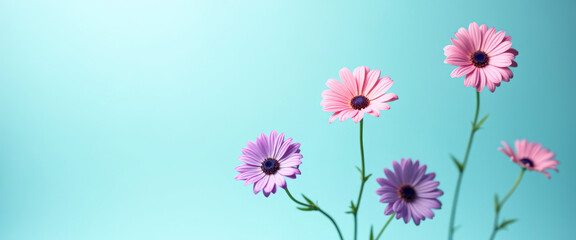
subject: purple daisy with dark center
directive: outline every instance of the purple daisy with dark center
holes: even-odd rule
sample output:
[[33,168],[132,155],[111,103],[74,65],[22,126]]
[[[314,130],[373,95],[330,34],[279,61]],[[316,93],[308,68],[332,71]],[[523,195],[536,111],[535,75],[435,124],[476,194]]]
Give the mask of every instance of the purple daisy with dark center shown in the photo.
[[384,167],[384,172],[387,178],[376,178],[381,187],[376,190],[376,194],[381,195],[380,202],[389,204],[385,207],[384,215],[390,215],[396,212],[396,219],[403,218],[406,224],[412,219],[417,226],[426,218],[433,218],[434,214],[431,209],[440,209],[442,204],[437,198],[443,195],[442,191],[438,189],[439,182],[433,180],[435,177],[435,173],[430,173],[426,174],[426,165],[420,165],[418,160],[414,162],[410,159],[401,159],[401,164],[393,160],[393,166],[394,172]]
[[294,178],[301,173],[298,167],[301,163],[300,143],[292,143],[292,138],[284,139],[284,133],[279,134],[274,130],[267,137],[263,132],[255,142],[248,141],[247,148],[242,149],[243,155],[238,159],[245,163],[239,166],[234,169],[239,172],[235,179],[238,180],[246,180],[245,185],[254,183],[253,190],[255,194],[261,191],[267,197],[272,193],[276,193],[277,185],[285,189],[287,186],[284,177]]

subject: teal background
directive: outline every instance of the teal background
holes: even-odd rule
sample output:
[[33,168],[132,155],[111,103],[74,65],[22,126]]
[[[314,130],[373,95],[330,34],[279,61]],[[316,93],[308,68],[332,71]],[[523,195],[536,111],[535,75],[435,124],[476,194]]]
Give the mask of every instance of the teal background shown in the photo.
[[[344,213],[359,189],[359,174],[353,167],[359,164],[358,125],[350,120],[328,124],[329,113],[322,111],[321,96],[328,78],[338,78],[338,69],[365,66],[378,69],[396,81],[390,91],[400,96],[379,118],[365,117],[365,146],[368,172],[380,178],[393,160],[410,157],[425,162],[441,183],[443,208],[418,227],[395,220],[383,235],[383,239],[445,239],[457,172],[449,158],[450,153],[463,157],[475,105],[474,89],[464,87],[463,78],[451,79],[449,74],[455,67],[444,63],[443,49],[456,31],[474,21],[506,31],[519,53],[515,77],[492,93],[485,89],[481,94],[481,115],[491,114],[483,129],[476,136],[467,171],[464,177],[457,220],[457,239],[488,239],[493,218],[493,193],[506,194],[521,170],[497,149],[502,139],[510,143],[523,138],[542,143],[558,155],[560,173],[553,172],[550,181],[539,173],[529,172],[502,212],[503,218],[519,218],[518,222],[498,234],[498,239],[571,239],[576,233],[572,220],[576,211],[574,147],[576,134],[574,102],[575,1],[286,1],[221,1],[135,0],[75,1],[71,0],[23,1],[0,0],[0,240],[52,239],[336,239],[337,235],[329,221],[319,214],[298,211],[282,190],[267,199],[235,179],[241,148],[261,134],[276,129],[302,144],[302,175],[287,183],[293,194],[305,193],[336,218],[348,240],[352,235],[352,216]],[[371,223],[378,230],[385,221],[384,208],[374,191],[379,186],[372,178],[367,184],[360,212],[360,239],[367,239]]]

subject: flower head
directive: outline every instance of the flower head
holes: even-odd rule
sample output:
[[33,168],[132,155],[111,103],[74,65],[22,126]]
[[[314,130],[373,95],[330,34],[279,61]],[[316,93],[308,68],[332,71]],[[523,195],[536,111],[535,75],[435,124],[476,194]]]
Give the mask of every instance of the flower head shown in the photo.
[[354,122],[359,122],[363,117],[365,112],[378,118],[380,114],[380,110],[387,110],[391,108],[386,102],[396,101],[398,98],[397,94],[385,92],[392,86],[393,82],[388,76],[380,78],[380,70],[371,70],[367,67],[358,67],[352,72],[346,68],[342,68],[339,73],[343,83],[334,79],[329,79],[326,84],[331,89],[323,91],[322,95],[324,99],[321,102],[324,111],[331,112],[335,112],[328,121],[331,123],[338,118],[343,121],[351,117]]
[[466,87],[472,86],[476,88],[478,92],[482,91],[485,85],[492,93],[503,81],[507,82],[514,76],[509,67],[517,67],[517,63],[513,60],[519,52],[512,48],[511,36],[505,35],[504,31],[497,32],[494,27],[488,29],[486,25],[479,26],[474,22],[469,25],[469,29],[461,28],[455,33],[456,39],[450,39],[454,45],[449,45],[444,48],[444,53],[447,57],[444,62],[458,67],[451,73],[451,77],[459,77],[466,75],[464,83]]
[[245,185],[254,183],[253,190],[255,195],[261,191],[267,197],[272,193],[276,192],[278,186],[286,189],[287,186],[284,177],[294,178],[301,173],[298,167],[301,163],[300,143],[292,143],[292,138],[284,139],[284,133],[278,134],[274,129],[268,137],[263,133],[253,142],[249,141],[246,148],[241,149],[243,154],[238,159],[245,163],[239,166],[234,169],[239,172],[235,179],[238,180],[246,180]]
[[376,190],[376,194],[381,196],[380,203],[388,203],[383,214],[388,215],[396,213],[396,219],[403,218],[406,224],[412,218],[415,224],[419,225],[421,220],[425,220],[425,218],[433,218],[434,214],[431,209],[441,209],[441,203],[437,198],[443,195],[442,191],[438,189],[439,182],[433,180],[435,177],[435,173],[430,173],[426,174],[426,165],[420,165],[418,160],[414,162],[410,159],[401,159],[401,164],[394,160],[393,165],[394,172],[384,167],[384,172],[387,178],[376,178],[381,187]]
[[558,161],[554,159],[555,154],[551,152],[547,149],[543,149],[541,144],[537,143],[532,143],[525,140],[516,140],[515,143],[516,154],[506,142],[502,141],[503,147],[499,147],[498,149],[508,156],[514,162],[530,171],[537,171],[542,173],[548,178],[550,178],[550,174],[544,170],[550,169],[557,171],[556,165],[558,165]]

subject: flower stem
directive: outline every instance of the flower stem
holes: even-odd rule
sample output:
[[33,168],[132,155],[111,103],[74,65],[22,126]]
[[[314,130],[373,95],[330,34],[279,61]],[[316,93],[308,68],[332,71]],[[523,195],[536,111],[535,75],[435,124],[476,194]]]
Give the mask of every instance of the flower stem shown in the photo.
[[475,132],[479,129],[477,125],[478,123],[478,117],[480,105],[480,97],[479,92],[476,92],[476,110],[473,123],[472,129],[470,133],[469,139],[464,158],[459,168],[459,173],[456,186],[455,193],[452,206],[449,229],[449,235],[448,239],[453,240],[455,218],[456,212],[459,193],[463,175],[468,159]]
[[499,214],[502,208],[505,203],[516,189],[522,179],[524,174],[526,170],[526,168],[522,168],[522,169],[515,183],[504,198],[503,198],[501,202],[496,202],[495,213],[494,225],[492,233],[490,237],[490,240],[494,240],[496,233],[503,227],[500,227],[498,222]]
[[329,214],[324,211],[318,206],[315,204],[307,204],[299,201],[293,197],[287,188],[285,188],[285,190],[290,199],[296,203],[300,205],[308,207],[310,210],[314,210],[318,211],[328,218],[332,223],[336,229],[341,240],[343,240],[343,237],[341,233],[340,229],[338,225],[335,221]]
[[361,168],[360,170],[362,177],[359,194],[358,197],[356,204],[353,204],[352,208],[353,208],[352,212],[354,216],[354,240],[357,240],[358,224],[358,217],[357,219],[358,212],[360,205],[361,200],[364,186],[366,181],[367,181],[368,177],[365,176],[365,163],[364,158],[363,137],[363,120],[364,119],[360,120],[360,140],[361,162]]
[[380,239],[379,238],[387,227],[396,214],[397,213],[393,213],[387,221],[383,227],[380,231],[376,238],[374,239],[376,240]]
[[303,206],[310,206],[307,204],[303,203],[299,201],[293,197],[288,189],[289,188],[285,188],[285,190],[290,199],[296,203]]

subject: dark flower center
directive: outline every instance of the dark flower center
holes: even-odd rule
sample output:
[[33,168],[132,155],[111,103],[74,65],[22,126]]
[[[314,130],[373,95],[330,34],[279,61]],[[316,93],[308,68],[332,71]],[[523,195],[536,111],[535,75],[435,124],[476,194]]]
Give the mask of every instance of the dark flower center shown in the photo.
[[276,160],[271,158],[267,158],[262,164],[261,168],[264,173],[268,175],[269,175],[273,174],[277,172],[279,168],[279,162]]
[[407,202],[409,202],[413,201],[416,197],[416,193],[413,187],[409,185],[402,185],[398,190],[398,197],[402,199]]
[[519,161],[525,166],[532,167],[530,168],[534,167],[533,161],[527,158],[524,158]]
[[479,68],[485,67],[488,63],[489,58],[488,57],[486,53],[481,51],[477,51],[472,54],[471,59],[470,59],[473,65]]
[[364,96],[357,96],[353,98],[350,103],[353,109],[360,110],[366,108],[369,104],[370,103],[369,99]]

